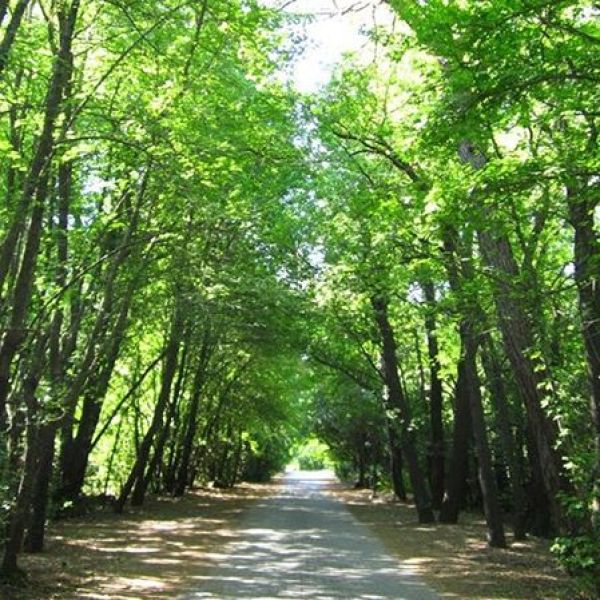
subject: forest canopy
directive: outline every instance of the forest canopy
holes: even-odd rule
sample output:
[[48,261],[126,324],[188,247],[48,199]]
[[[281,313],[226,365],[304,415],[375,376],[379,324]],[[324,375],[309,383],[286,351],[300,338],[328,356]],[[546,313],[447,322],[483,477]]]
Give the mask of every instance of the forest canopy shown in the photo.
[[303,51],[302,27],[311,16],[254,0],[87,0],[0,0],[0,526],[5,533],[1,573],[14,578],[20,552],[42,552],[47,522],[92,499],[107,501],[119,512],[153,494],[181,495],[196,485],[231,486],[242,479],[265,480],[285,466],[302,440],[323,441],[341,476],[362,486],[388,486],[400,500],[414,499],[418,521],[456,523],[462,510],[484,511],[490,545],[502,547],[529,534],[553,537],[556,556],[591,594],[600,586],[600,155],[598,148],[600,61],[599,7],[590,0],[388,0],[389,20],[366,31],[363,51],[345,55],[326,85],[311,94],[297,91],[288,75]]

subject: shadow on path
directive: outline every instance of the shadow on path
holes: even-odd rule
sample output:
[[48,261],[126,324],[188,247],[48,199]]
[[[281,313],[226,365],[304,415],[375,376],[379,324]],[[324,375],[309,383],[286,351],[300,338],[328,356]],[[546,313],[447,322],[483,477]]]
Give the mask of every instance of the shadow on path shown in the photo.
[[235,537],[207,557],[215,564],[192,577],[198,587],[179,598],[186,600],[209,598],[237,598],[256,599],[279,598],[399,600],[435,600],[440,599],[412,571],[390,556],[381,542],[348,512],[342,503],[324,494],[322,490],[334,482],[329,472],[288,474],[282,481],[282,491],[274,497],[258,501],[246,512],[241,514],[235,530]]

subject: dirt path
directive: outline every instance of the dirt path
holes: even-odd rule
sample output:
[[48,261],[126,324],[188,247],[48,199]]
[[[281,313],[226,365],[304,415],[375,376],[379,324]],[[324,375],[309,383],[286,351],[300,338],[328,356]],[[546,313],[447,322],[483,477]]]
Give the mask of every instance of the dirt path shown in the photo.
[[192,600],[206,598],[239,598],[250,599],[285,598],[308,598],[312,600],[354,599],[439,600],[438,596],[417,577],[410,567],[403,567],[393,558],[372,531],[355,519],[342,502],[324,494],[322,488],[332,483],[331,476],[301,473],[288,475],[282,482],[282,489],[276,496],[259,502],[243,515],[238,526],[238,540],[232,541],[211,556],[216,563],[207,573],[194,578],[198,580],[198,588],[182,596],[182,600]]
[[231,491],[199,490],[181,499],[149,500],[143,509],[120,516],[107,512],[61,522],[52,526],[46,554],[22,557],[22,566],[29,572],[30,586],[20,590],[0,586],[1,600],[193,600],[197,598],[373,598],[435,598],[414,575],[421,576],[441,597],[468,600],[526,600],[573,599],[567,578],[556,567],[548,552],[548,542],[532,539],[504,551],[485,547],[485,527],[480,517],[464,517],[461,527],[417,525],[413,508],[401,504],[384,502],[382,496],[373,502],[367,493],[320,480],[317,490],[307,480],[300,484],[242,485]]

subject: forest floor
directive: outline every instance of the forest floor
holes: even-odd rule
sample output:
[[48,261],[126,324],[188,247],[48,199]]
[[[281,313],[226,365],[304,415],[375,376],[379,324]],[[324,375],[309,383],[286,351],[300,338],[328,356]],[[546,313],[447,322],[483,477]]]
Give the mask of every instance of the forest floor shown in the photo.
[[[226,544],[237,540],[236,523],[256,502],[278,493],[282,487],[275,483],[260,485],[243,484],[234,490],[198,490],[181,499],[157,499],[149,501],[144,507],[120,516],[98,511],[83,518],[64,520],[51,526],[47,553],[22,557],[21,564],[28,574],[28,584],[26,588],[0,587],[0,597],[7,600],[159,600],[176,598],[192,587],[194,577],[214,564],[216,552]],[[414,571],[444,598],[467,600],[550,600],[575,598],[569,579],[558,569],[549,553],[547,542],[534,539],[512,545],[509,550],[488,549],[485,544],[485,527],[480,517],[466,516],[459,527],[438,525],[422,526],[415,523],[414,511],[411,507],[390,501],[385,494],[372,500],[368,491],[350,489],[340,484],[329,485],[326,492],[346,504],[352,515],[371,530],[404,566]]]
[[486,529],[483,517],[477,514],[462,514],[459,526],[438,524],[422,525],[415,522],[415,509],[409,505],[393,501],[390,494],[381,494],[373,499],[371,491],[342,488],[334,488],[329,492],[344,502],[353,515],[372,530],[384,543],[390,552],[400,560],[403,565],[411,566],[417,574],[443,597],[464,600],[575,600],[577,596],[573,582],[557,565],[549,550],[551,543],[547,540],[531,537],[522,542],[513,542],[509,533],[507,537],[510,547],[506,549],[489,548],[485,542]]

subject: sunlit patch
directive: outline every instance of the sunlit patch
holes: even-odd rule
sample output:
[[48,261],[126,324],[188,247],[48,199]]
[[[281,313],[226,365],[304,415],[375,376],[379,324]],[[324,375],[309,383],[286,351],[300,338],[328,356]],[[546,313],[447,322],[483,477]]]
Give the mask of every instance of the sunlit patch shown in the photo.
[[[79,581],[76,591],[63,597],[72,600],[184,600],[235,597],[258,600],[262,598],[353,598],[357,600],[403,600],[402,593],[388,594],[378,584],[401,579],[410,591],[404,598],[421,597],[420,575],[444,592],[442,597],[469,600],[511,598],[515,600],[554,599],[558,594],[546,594],[564,584],[560,573],[547,558],[547,543],[532,539],[514,544],[510,550],[488,549],[485,544],[485,525],[480,516],[465,515],[461,526],[421,526],[416,521],[414,507],[390,502],[382,493],[374,504],[366,493],[313,479],[305,492],[298,486],[245,487],[225,494],[201,491],[178,502],[151,502],[138,517],[79,522],[61,522],[53,539],[51,554],[34,560],[48,560],[46,570],[62,572],[61,559]],[[349,511],[363,524],[357,529],[351,516],[342,517],[335,501],[319,502],[316,516],[314,501],[325,496],[324,489],[328,496],[353,501]],[[361,551],[376,535],[384,541],[391,554],[383,548],[370,558]],[[328,591],[346,583],[357,593],[341,596]],[[237,589],[234,594],[215,591]],[[266,498],[275,491],[277,499]],[[278,584],[285,580],[285,590]]]
[[134,591],[151,591],[164,589],[165,585],[160,580],[147,578],[127,578],[122,577],[114,579],[113,586],[118,590],[120,587]]

